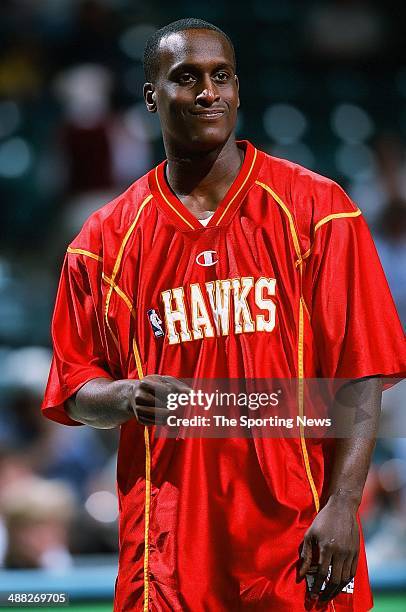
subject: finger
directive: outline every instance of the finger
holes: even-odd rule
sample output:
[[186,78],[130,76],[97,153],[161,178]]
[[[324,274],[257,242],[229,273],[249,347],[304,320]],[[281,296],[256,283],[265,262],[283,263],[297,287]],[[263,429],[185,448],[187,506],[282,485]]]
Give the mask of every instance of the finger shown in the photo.
[[140,386],[145,388],[149,391],[154,393],[157,392],[166,395],[170,392],[175,393],[190,393],[191,389],[188,385],[182,381],[178,379],[171,376],[150,375],[144,378]]
[[301,566],[299,572],[299,577],[302,578],[309,572],[311,566],[312,558],[312,545],[310,536],[305,535],[304,539],[301,553],[300,557],[301,561]]
[[329,567],[331,564],[332,553],[330,548],[322,547],[322,545],[319,549],[319,556],[318,567],[317,571],[315,575],[315,580],[313,586],[311,590],[311,596],[316,597],[319,595],[321,588],[324,582],[326,582],[329,570]]
[[166,425],[166,420],[170,413],[165,409],[154,407],[142,406],[136,405],[135,412],[137,419],[141,422],[147,421],[151,424],[157,423],[165,423]]
[[137,406],[137,413],[147,418],[154,419],[157,421],[165,421],[170,416],[170,412],[163,408],[155,407],[151,407]]
[[135,413],[137,406],[147,406],[154,407],[158,402],[154,395],[149,392],[146,387],[141,385],[133,391],[130,395],[129,400],[132,408]]
[[190,398],[190,389],[177,387],[174,389],[168,382],[167,384],[163,382],[155,386],[153,391],[149,391],[155,397],[157,405],[168,408],[170,399],[172,410],[174,401],[175,403],[177,413],[184,412],[189,404]]
[[189,385],[182,380],[179,379],[168,375],[161,377],[166,380],[173,388],[178,389],[183,392],[190,392],[192,389]]
[[351,580],[354,576],[355,578],[358,563],[359,553],[357,553],[354,557],[351,566],[351,572],[350,570]]
[[349,556],[351,557],[346,558],[343,564],[342,575],[342,579],[341,583],[334,592],[331,593],[330,599],[333,599],[342,592],[342,591],[350,582],[352,578],[351,573],[351,568],[352,564],[353,556]]
[[145,396],[137,397],[136,400],[137,405],[148,407],[154,409],[163,409],[168,411],[166,404],[163,397],[159,395],[153,396]]
[[132,407],[136,418],[139,422],[143,422],[146,419],[152,423],[159,422],[165,422],[170,413],[169,413],[167,409],[154,406],[149,406],[135,403]]
[[336,553],[332,558],[331,565],[331,572],[327,582],[324,591],[320,595],[320,601],[327,601],[331,599],[336,594],[340,587],[342,580],[343,567],[345,559],[344,555]]
[[166,405],[167,390],[165,389],[164,385],[151,385],[146,382],[142,382],[136,392],[135,397],[137,404],[149,406],[158,406],[162,407]]

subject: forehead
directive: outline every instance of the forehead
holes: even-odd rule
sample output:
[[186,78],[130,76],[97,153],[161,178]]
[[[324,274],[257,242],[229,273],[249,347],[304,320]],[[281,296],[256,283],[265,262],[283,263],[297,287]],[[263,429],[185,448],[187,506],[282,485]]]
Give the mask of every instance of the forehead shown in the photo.
[[212,64],[227,64],[234,65],[234,58],[232,49],[226,38],[216,31],[201,29],[192,29],[170,34],[162,39],[158,48],[158,61],[159,71],[167,72],[184,63],[200,65],[209,63]]

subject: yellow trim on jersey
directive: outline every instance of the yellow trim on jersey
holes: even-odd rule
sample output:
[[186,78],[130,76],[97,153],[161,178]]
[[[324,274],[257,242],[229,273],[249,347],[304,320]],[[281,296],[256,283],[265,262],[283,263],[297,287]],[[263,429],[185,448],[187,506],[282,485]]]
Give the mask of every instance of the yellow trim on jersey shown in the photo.
[[308,318],[309,322],[311,322],[311,317],[309,311],[309,310],[302,294],[302,299],[304,310]]
[[[146,451],[145,476],[146,483],[145,494],[145,527],[144,544],[145,548],[144,559],[144,612],[148,612],[149,590],[149,576],[148,572],[149,558],[149,532],[150,516],[151,494],[151,459],[149,435],[148,429],[145,425],[144,431],[145,451]],[[105,321],[118,350],[119,348],[119,342],[110,326],[108,319],[108,312],[112,291],[114,290],[125,303],[134,319],[135,319],[135,312],[130,299],[120,288],[114,281],[118,271],[126,244],[139,218],[140,213],[145,206],[151,199],[153,195],[149,195],[142,203],[138,211],[135,219],[133,223],[130,227],[121,245],[113,270],[112,279],[102,272],[102,277],[105,282],[111,286],[106,300]],[[133,338],[133,350],[138,376],[141,381],[143,377],[142,363],[135,338]],[[73,254],[80,254],[91,258],[102,263],[103,258],[89,251],[83,249],[68,247],[67,252]]]
[[[103,260],[101,257],[89,251],[83,249],[68,247],[67,252],[73,254],[80,254],[91,258],[97,261],[98,261],[102,262]],[[111,328],[109,324],[108,320],[106,320],[107,325],[116,347],[118,351],[119,349],[119,343],[118,339]]]
[[144,546],[145,549],[144,554],[144,607],[143,605],[144,612],[148,612],[149,608],[149,529],[150,515],[151,493],[151,458],[149,434],[148,427],[145,426],[144,431],[144,435],[146,455],[146,459],[145,476],[146,480],[145,499],[145,523]]
[[158,173],[158,167],[156,167],[155,170],[155,179],[161,196],[168,205],[191,229],[195,229],[193,225],[178,211],[176,207],[172,205],[168,199],[167,199],[162,190],[159,182]]
[[81,254],[85,256],[89,257],[97,261],[102,262],[103,258],[96,254],[86,250],[78,248],[73,248],[69,246],[67,249],[67,252],[73,254]]
[[302,260],[300,246],[296,229],[292,215],[285,203],[281,199],[268,185],[257,180],[255,183],[260,186],[268,192],[280,206],[283,210],[288,218],[290,230],[295,249],[296,255],[301,262],[301,258]]
[[360,215],[361,215],[361,211],[362,210],[358,209],[356,211],[350,212],[334,213],[327,216],[321,219],[316,225],[314,231],[314,233],[323,225],[329,221],[334,219],[341,218],[356,217]]
[[[144,426],[145,454],[145,504],[144,559],[144,612],[148,612],[149,604],[149,532],[150,516],[151,494],[151,459],[149,435],[148,427]],[[118,348],[119,344],[110,326],[108,319],[108,314],[111,297],[113,290],[118,294],[128,307],[133,317],[135,318],[135,314],[132,303],[128,297],[118,286],[115,282],[120,266],[125,247],[139,219],[141,213],[148,202],[153,198],[151,194],[144,199],[141,204],[134,220],[124,237],[116,259],[111,278],[103,274],[103,278],[110,286],[106,299],[105,308],[105,322]],[[133,339],[133,350],[138,376],[140,380],[143,378],[142,364],[138,348],[135,339]]]
[[249,170],[242,184],[236,193],[231,199],[225,208],[222,214],[218,220],[216,224],[217,227],[221,222],[233,202],[237,197],[240,193],[241,191],[244,187],[252,172],[257,156],[257,151],[258,150],[254,149],[254,154],[252,162]]
[[[304,417],[304,367],[303,363],[304,339],[304,313],[305,311],[310,320],[310,316],[302,294],[302,269],[303,259],[301,252],[298,236],[292,214],[286,205],[270,186],[256,180],[256,184],[260,186],[270,194],[283,210],[288,218],[290,230],[296,254],[298,259],[296,263],[299,265],[300,283],[299,316],[298,351],[298,408],[300,417]],[[313,497],[316,513],[320,508],[320,503],[317,490],[312,473],[308,454],[303,425],[299,427],[301,448],[306,474]]]
[[112,281],[112,279],[103,273],[102,272],[102,277],[104,281],[112,287],[125,303],[134,319],[135,319],[135,312],[132,304],[130,299],[121,289],[116,283]]
[[302,256],[302,258],[297,260],[295,263],[296,266],[299,266],[302,262],[303,261],[310,255],[311,251],[311,246]]
[[[144,429],[145,455],[145,506],[144,515],[145,519],[144,538],[144,562],[143,566],[144,580],[144,596],[143,611],[148,612],[149,608],[149,536],[150,518],[151,496],[151,455],[149,433],[148,427],[146,425]],[[134,338],[133,340],[133,350],[139,379],[141,380],[144,376],[140,357],[137,345]]]
[[[150,517],[151,495],[151,455],[149,435],[149,431],[146,425],[144,429],[145,455],[145,506],[144,515],[145,519],[144,538],[144,562],[143,566],[144,580],[144,596],[143,611],[148,612],[149,608],[149,537]],[[133,339],[133,351],[137,369],[138,376],[140,380],[144,377],[143,372],[142,365],[137,345],[135,339]]]
[[313,242],[309,249],[303,254],[301,260],[297,259],[296,265],[299,265],[300,261],[306,259],[310,255],[313,248],[315,235],[317,230],[325,224],[330,221],[335,219],[344,218],[352,218],[360,216],[363,212],[359,209],[355,210],[357,211],[350,212],[334,213],[327,216],[321,219],[316,225],[313,232]]
[[135,338],[133,338],[133,350],[137,371],[140,381],[143,377],[142,362],[140,356],[140,355],[137,344]]
[[[120,266],[125,247],[138,221],[140,215],[142,211],[148,202],[153,198],[151,194],[146,197],[140,206],[138,210],[135,218],[133,222],[127,232],[123,240],[118,253],[113,270],[111,278],[111,282],[114,283]],[[112,331],[109,324],[108,317],[109,308],[111,297],[113,290],[113,284],[111,284],[109,290],[107,294],[105,305],[105,322],[111,333]]]
[[[303,420],[304,412],[304,370],[303,363],[304,341],[304,304],[302,296],[299,301],[299,328],[298,351],[298,401],[299,415]],[[300,440],[302,453],[305,466],[305,470],[312,493],[316,512],[319,512],[320,508],[320,503],[318,494],[311,470],[311,469],[304,432],[304,427],[301,422],[299,427],[300,433]]]

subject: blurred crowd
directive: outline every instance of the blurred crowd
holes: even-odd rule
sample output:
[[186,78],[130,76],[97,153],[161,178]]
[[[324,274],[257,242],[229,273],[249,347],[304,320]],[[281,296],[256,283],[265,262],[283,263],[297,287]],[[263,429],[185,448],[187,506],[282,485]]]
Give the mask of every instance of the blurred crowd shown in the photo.
[[[246,3],[239,0],[201,3],[189,0],[173,4],[157,0],[152,3],[132,0],[3,0],[0,7],[0,409],[0,565],[12,568],[42,567],[59,570],[70,566],[75,555],[113,553],[117,550],[117,502],[115,490],[115,457],[118,432],[63,427],[41,418],[39,407],[51,358],[49,327],[59,270],[67,245],[93,210],[102,206],[163,158],[159,119],[144,110],[142,57],[145,41],[156,28],[181,17],[194,16],[212,21],[227,31],[236,44],[241,90],[240,135],[276,156],[285,157],[334,178],[344,186],[363,211],[370,226],[402,321],[406,322],[406,52],[401,25],[406,16],[404,4],[389,13],[381,3],[356,0],[314,2],[253,0],[248,20]],[[379,439],[362,506],[370,562],[378,565],[406,558],[406,438]],[[384,419],[398,423],[405,436],[406,387],[400,384],[385,394]]]

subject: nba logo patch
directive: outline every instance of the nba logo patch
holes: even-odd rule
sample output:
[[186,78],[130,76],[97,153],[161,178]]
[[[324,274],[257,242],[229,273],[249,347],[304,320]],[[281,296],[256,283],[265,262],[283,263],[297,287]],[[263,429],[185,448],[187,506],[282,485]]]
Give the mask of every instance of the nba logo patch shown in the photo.
[[148,317],[155,337],[163,337],[165,334],[162,324],[163,323],[158,313],[155,309],[151,309],[147,311],[147,313]]

